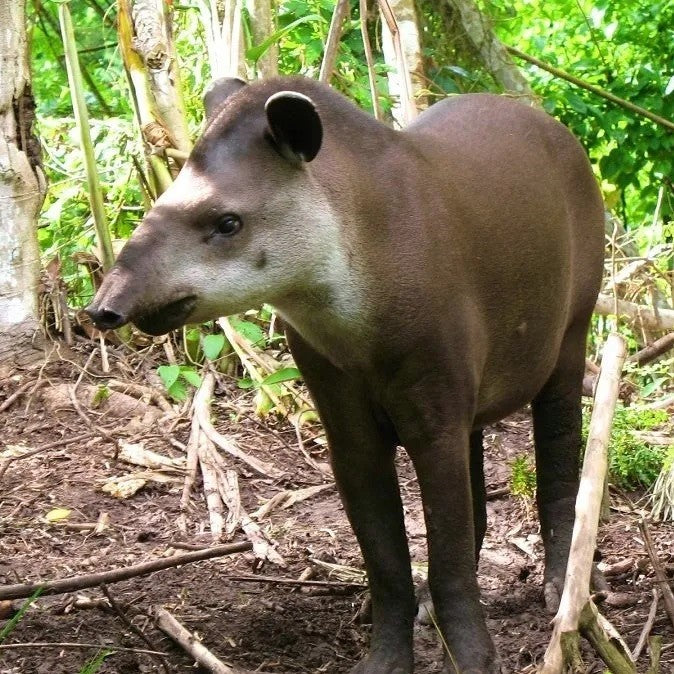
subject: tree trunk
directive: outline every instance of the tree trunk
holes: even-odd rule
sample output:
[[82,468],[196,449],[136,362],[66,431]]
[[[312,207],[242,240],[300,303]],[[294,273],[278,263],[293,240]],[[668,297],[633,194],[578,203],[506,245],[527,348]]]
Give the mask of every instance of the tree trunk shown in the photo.
[[[251,37],[253,45],[259,45],[272,35],[275,31],[271,5],[271,0],[245,0],[245,7],[248,13],[250,19]],[[262,79],[274,77],[278,75],[278,61],[279,55],[277,42],[275,43],[261,56],[256,65],[257,76]]]
[[[412,89],[411,93],[416,108],[420,110],[427,107],[427,100],[421,93],[426,87],[419,24],[414,0],[387,0],[389,4],[397,23],[403,50],[405,66],[409,74]],[[394,98],[395,102],[392,108],[392,116],[399,127],[404,127],[408,121],[403,106],[404,84],[401,80],[401,74],[395,50],[392,33],[383,17],[381,22],[382,38],[382,48],[385,62],[393,68],[387,73],[389,92]]]
[[4,371],[17,366],[26,366],[43,357],[38,310],[37,291],[40,270],[39,253],[36,232],[36,218],[45,194],[45,181],[41,166],[39,144],[32,132],[34,105],[31,89],[25,22],[25,0],[3,0],[0,4],[0,25],[3,29],[0,44],[0,368]]
[[491,74],[494,79],[506,92],[520,97],[526,101],[536,104],[537,100],[525,77],[513,62],[503,44],[497,39],[487,18],[482,14],[473,0],[447,0],[450,7],[457,13],[466,36],[474,47],[485,67]]
[[132,17],[135,35],[133,41],[133,49],[141,55],[149,76],[150,88],[154,97],[157,111],[165,128],[169,132],[173,147],[184,152],[190,152],[192,145],[188,129],[180,85],[178,66],[172,35],[170,10],[164,0],[132,0]]

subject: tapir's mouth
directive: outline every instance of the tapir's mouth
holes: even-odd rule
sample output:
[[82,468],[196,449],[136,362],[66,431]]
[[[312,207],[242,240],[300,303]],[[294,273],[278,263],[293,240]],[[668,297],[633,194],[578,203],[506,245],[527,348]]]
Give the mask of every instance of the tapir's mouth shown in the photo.
[[133,316],[131,320],[141,331],[151,335],[161,335],[171,331],[184,325],[187,319],[192,312],[198,298],[194,295],[190,295],[155,308],[151,311],[141,315]]

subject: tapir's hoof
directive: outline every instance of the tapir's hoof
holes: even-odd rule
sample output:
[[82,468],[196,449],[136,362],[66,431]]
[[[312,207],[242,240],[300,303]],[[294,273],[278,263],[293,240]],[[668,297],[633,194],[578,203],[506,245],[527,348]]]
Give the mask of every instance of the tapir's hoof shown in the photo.
[[[544,582],[544,601],[547,612],[554,615],[558,611],[563,591],[564,581],[564,577],[556,576]],[[592,591],[597,592],[608,592],[610,588],[602,572],[593,564],[590,583]]]
[[558,586],[560,582],[552,580],[544,583],[543,592],[545,608],[548,613],[552,615],[556,614],[559,608],[562,590]]

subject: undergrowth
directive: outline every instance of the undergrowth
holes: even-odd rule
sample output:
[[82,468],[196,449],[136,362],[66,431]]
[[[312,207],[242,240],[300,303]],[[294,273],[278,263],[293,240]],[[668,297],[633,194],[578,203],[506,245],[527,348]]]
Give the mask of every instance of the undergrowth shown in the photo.
[[[661,471],[667,454],[666,447],[653,444],[638,436],[640,432],[654,431],[668,422],[668,414],[663,410],[632,409],[619,407],[615,411],[609,447],[609,477],[614,484],[625,489],[647,488],[653,485]],[[589,411],[583,416],[583,447],[585,446],[590,418]]]

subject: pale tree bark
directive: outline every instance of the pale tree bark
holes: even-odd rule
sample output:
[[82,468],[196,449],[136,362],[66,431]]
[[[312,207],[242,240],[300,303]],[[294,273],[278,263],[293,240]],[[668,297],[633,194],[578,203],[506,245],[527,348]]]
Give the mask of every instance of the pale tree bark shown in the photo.
[[41,169],[39,145],[32,132],[34,105],[30,85],[30,76],[25,21],[25,0],[1,0],[0,5],[0,370],[5,371],[15,366],[25,366],[42,357],[40,325],[38,314],[37,290],[40,270],[39,253],[36,232],[36,218],[45,194],[45,180]]
[[459,18],[465,34],[494,80],[503,88],[505,92],[517,96],[530,103],[537,104],[537,98],[524,75],[512,60],[504,45],[496,37],[489,21],[479,10],[474,0],[447,0],[449,5]]
[[146,66],[157,112],[175,148],[184,152],[190,152],[192,145],[187,125],[184,105],[180,84],[178,65],[172,35],[172,18],[166,0],[133,0],[131,9],[134,28],[133,48],[141,57]]
[[[245,0],[245,7],[250,18],[251,36],[253,45],[259,45],[275,32],[275,28],[272,11],[271,0]],[[261,56],[256,65],[257,75],[261,79],[273,77],[278,75],[278,60],[279,56],[278,45],[275,43]]]
[[[426,89],[419,23],[414,0],[387,0],[396,20],[404,55],[405,68],[408,72],[412,90],[411,94],[417,109],[424,109],[428,103],[422,92]],[[392,110],[393,117],[398,127],[404,127],[408,121],[403,102],[404,90],[404,84],[399,66],[392,34],[387,22],[382,15],[382,47],[385,63],[393,67],[387,75],[390,93],[395,100]]]
[[217,0],[200,0],[199,5],[202,22],[204,28],[211,72],[211,76],[213,80],[223,77],[247,77],[244,54],[244,42],[242,38],[242,0],[223,0],[224,8],[221,14]]

